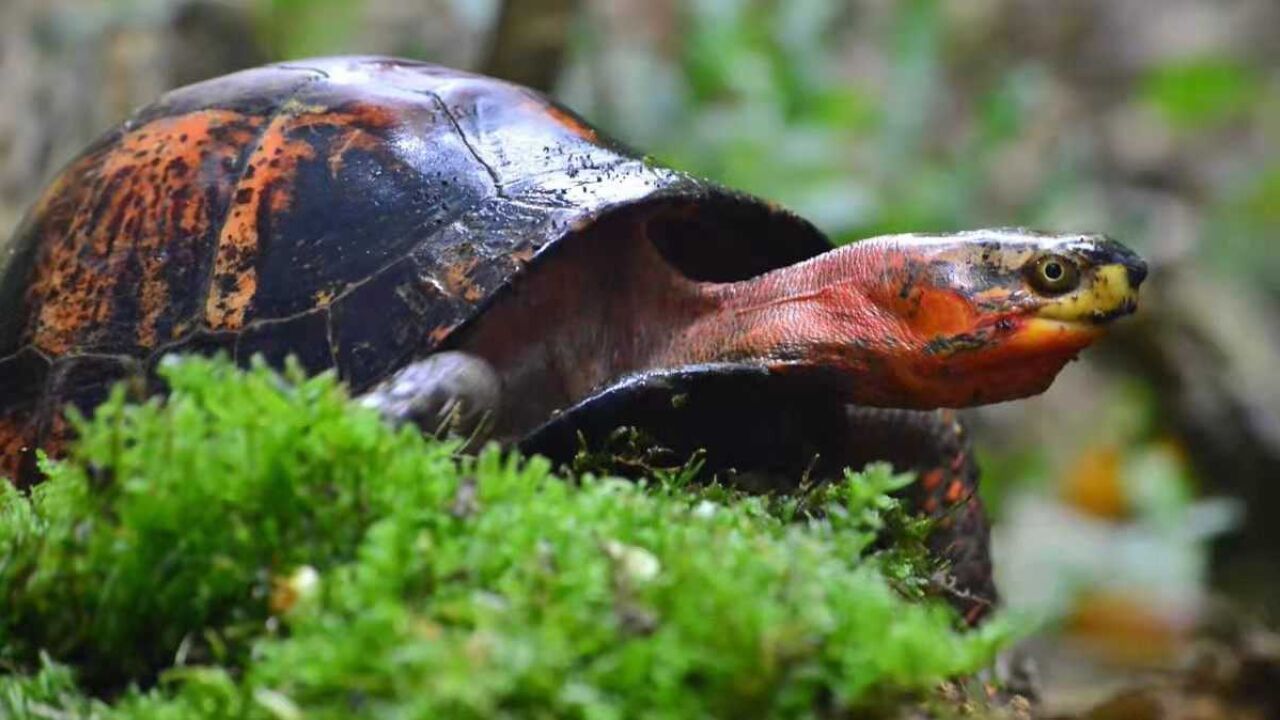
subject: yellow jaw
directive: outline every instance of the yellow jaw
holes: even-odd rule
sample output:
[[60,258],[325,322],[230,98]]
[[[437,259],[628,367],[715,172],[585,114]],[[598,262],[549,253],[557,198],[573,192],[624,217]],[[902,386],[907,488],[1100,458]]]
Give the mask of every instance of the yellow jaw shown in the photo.
[[1071,348],[1082,349],[1102,334],[1107,321],[1132,311],[1136,306],[1139,291],[1131,282],[1124,266],[1116,264],[1097,267],[1088,279],[1079,289],[1061,296],[1045,300],[1032,314],[1021,322],[1017,332],[1007,342],[1010,350],[1044,351],[1050,348]]
[[1139,290],[1131,284],[1124,265],[1114,264],[1095,268],[1091,279],[1073,292],[1045,301],[1036,311],[1036,318],[1047,321],[1058,321],[1068,323],[1097,323],[1131,311],[1136,305]]

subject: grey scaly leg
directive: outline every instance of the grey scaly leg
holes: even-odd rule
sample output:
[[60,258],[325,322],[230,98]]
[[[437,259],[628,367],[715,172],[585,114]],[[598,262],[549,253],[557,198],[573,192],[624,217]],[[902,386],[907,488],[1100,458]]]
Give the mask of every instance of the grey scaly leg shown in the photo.
[[358,399],[361,404],[374,409],[395,424],[412,423],[428,434],[439,435],[446,434],[469,438],[468,446],[476,446],[483,442],[492,428],[501,404],[501,380],[491,365],[481,357],[458,351],[444,351],[411,363],[374,387]]

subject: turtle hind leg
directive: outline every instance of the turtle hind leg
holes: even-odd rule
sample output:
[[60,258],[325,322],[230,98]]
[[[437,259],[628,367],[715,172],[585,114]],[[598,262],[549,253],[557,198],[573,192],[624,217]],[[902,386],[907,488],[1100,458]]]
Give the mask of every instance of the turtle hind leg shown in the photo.
[[847,406],[842,431],[847,439],[838,447],[829,449],[828,461],[856,468],[875,461],[888,461],[898,472],[915,472],[918,479],[899,494],[911,509],[936,521],[928,542],[929,550],[946,562],[947,571],[940,590],[970,625],[979,623],[998,602],[991,561],[989,524],[978,490],[979,472],[966,431],[954,411],[921,411]]
[[376,410],[386,419],[396,425],[412,423],[425,434],[458,436],[468,439],[467,448],[477,447],[488,437],[494,426],[501,404],[501,379],[489,363],[479,356],[457,351],[443,351],[411,363],[378,384],[358,398],[360,404]]

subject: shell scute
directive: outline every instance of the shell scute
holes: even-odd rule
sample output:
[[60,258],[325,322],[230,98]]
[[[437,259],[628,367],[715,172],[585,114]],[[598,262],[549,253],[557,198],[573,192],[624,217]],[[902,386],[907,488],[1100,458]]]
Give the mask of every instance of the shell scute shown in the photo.
[[434,276],[432,260],[423,253],[417,253],[388,267],[335,302],[331,312],[337,359],[343,378],[354,387],[361,388],[386,375],[414,355],[428,352],[437,343],[429,335],[430,329],[444,327],[452,329],[469,314],[470,307],[464,298],[450,293]]
[[238,334],[233,357],[244,366],[256,355],[261,357],[269,364],[276,367],[284,366],[286,358],[292,355],[307,372],[315,374],[333,366],[333,355],[328,332],[329,314],[327,310],[321,309],[283,320],[251,324]]
[[361,91],[357,100],[320,81],[299,95],[296,105],[275,117],[248,163],[255,171],[243,178],[235,193],[245,201],[232,209],[219,239],[214,271],[214,283],[205,308],[206,325],[213,330],[236,330],[255,320],[288,317],[313,306],[317,294],[335,296],[408,253],[494,191],[487,174],[472,157],[451,124],[442,120],[442,111],[421,97],[394,92]]
[[22,340],[49,354],[64,354],[74,349],[84,352],[134,352],[166,343],[191,324],[217,224],[228,201],[242,148],[251,141],[262,118],[221,110],[199,110],[183,116],[158,118],[122,135],[114,144],[73,164],[59,185],[66,199],[49,205],[30,227],[37,250],[33,279],[24,296],[27,305],[36,309],[29,317]]

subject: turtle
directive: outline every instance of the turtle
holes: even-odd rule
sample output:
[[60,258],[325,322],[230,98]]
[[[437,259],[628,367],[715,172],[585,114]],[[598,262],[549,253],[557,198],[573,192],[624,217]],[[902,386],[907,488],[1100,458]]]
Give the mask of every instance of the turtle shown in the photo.
[[392,422],[415,422],[429,432],[447,426],[562,461],[621,427],[639,428],[673,452],[703,451],[711,470],[827,475],[877,459],[920,474],[907,499],[939,521],[931,543],[951,564],[958,602],[971,621],[984,614],[994,596],[975,463],[954,409],[1036,395],[1114,319],[1132,311],[1147,268],[1139,256],[1104,235],[1007,229],[881,236],[838,247],[806,220],[772,203],[657,164],[602,133],[567,108],[525,87],[431,64],[388,57],[332,57],[261,66],[170,91],[91,144],[48,185],[0,256],[0,472],[25,487],[38,481],[37,448],[57,457],[71,437],[65,407],[91,410],[119,381],[154,391],[160,359],[175,353],[224,354],[243,364],[256,356],[278,366],[291,357],[310,372],[331,371]]

